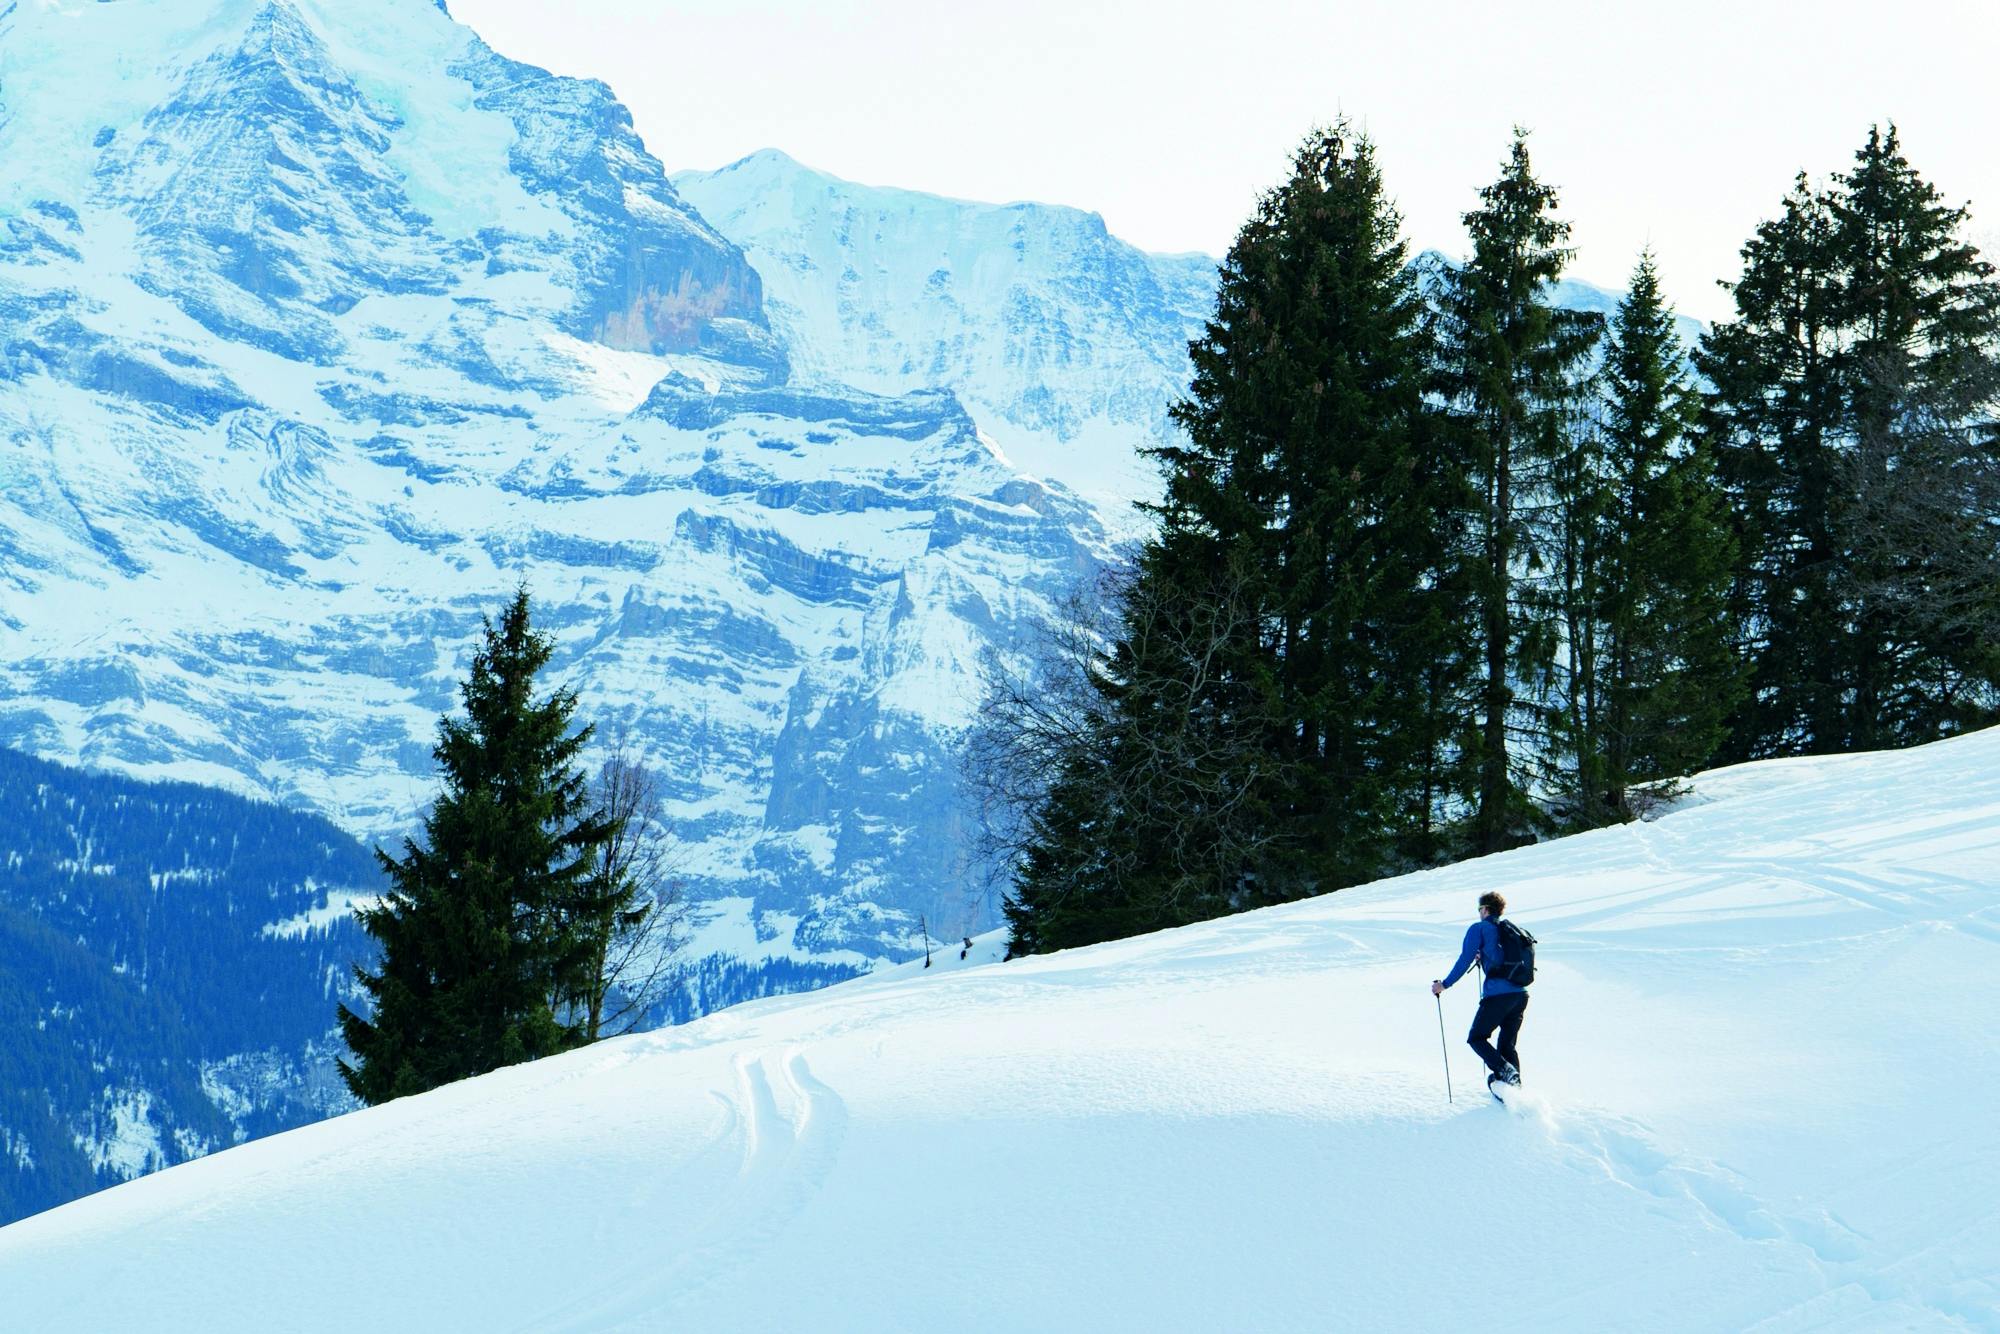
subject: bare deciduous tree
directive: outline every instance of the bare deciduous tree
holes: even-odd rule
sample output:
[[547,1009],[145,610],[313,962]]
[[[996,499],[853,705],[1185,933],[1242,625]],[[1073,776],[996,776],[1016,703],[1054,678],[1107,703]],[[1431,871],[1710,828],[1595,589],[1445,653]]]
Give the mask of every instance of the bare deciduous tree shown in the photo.
[[[1096,915],[1086,900],[1157,926],[1193,920],[1256,903],[1272,889],[1258,882],[1281,835],[1260,809],[1274,765],[1258,689],[1234,673],[1259,630],[1241,573],[1223,570],[1197,590],[1165,590],[1158,581],[1113,574],[1059,601],[1035,630],[1021,663],[990,662],[983,708],[967,750],[967,779],[982,804],[987,843],[997,875],[1010,879],[1033,858],[1037,900],[1058,910]],[[1086,830],[1070,828],[1081,805]]]
[[665,823],[660,777],[640,761],[628,735],[620,733],[593,782],[598,807],[612,820],[618,832],[599,850],[596,875],[605,909],[593,932],[591,946],[595,956],[594,980],[575,1001],[589,1041],[628,1032],[640,1027],[677,978],[678,954],[686,941],[689,910],[679,882],[679,851]]
[[1048,614],[1030,623],[1021,655],[1004,656],[989,648],[984,660],[984,689],[980,711],[964,750],[964,774],[978,806],[980,846],[992,876],[1005,879],[1031,839],[1029,814],[1040,805],[1067,758],[1092,745],[1105,726],[1104,700],[1092,681],[1117,630],[1116,607],[1125,581],[1117,572],[1105,572],[1054,600]]

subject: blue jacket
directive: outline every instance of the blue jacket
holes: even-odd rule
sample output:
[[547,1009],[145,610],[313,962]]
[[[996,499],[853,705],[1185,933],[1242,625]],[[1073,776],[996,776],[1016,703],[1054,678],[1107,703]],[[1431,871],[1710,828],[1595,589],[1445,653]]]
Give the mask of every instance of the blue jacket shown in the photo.
[[1461,953],[1455,965],[1441,983],[1448,989],[1463,975],[1477,958],[1486,974],[1481,996],[1488,997],[1522,992],[1525,988],[1493,976],[1490,968],[1503,959],[1498,929],[1494,921],[1483,917],[1469,927],[1465,935]]

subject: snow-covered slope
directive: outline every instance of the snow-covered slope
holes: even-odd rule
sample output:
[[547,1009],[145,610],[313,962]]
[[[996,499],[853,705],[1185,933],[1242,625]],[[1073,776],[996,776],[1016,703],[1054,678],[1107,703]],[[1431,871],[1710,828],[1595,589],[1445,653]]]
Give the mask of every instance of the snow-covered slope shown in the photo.
[[[1704,776],[1685,805],[1652,824],[1613,829],[1202,926],[1070,953],[770,1000],[288,1133],[151,1177],[0,1231],[0,1285],[14,1329],[1080,1329],[1934,1330],[2000,1327],[2000,1068],[1989,993],[2000,946],[2000,730],[1904,753],[1757,765]],[[1446,968],[1480,890],[1499,887],[1543,943],[1522,1052],[1537,1104],[1520,1115],[1490,1104],[1459,1037],[1471,1003],[1466,987],[1446,995],[1457,1102],[1447,1103],[1429,980]]]
[[716,171],[678,173],[674,185],[718,230],[745,249],[764,279],[769,318],[788,337],[796,369],[886,393],[943,385],[960,397],[1015,464],[1093,497],[1119,522],[1131,500],[1156,492],[1156,469],[1136,452],[1168,433],[1167,409],[1187,388],[1186,346],[1212,311],[1217,262],[1206,255],[1149,255],[1109,234],[1100,215],[1042,203],[983,204],[902,189],[862,186],[804,166],[776,150],[764,150]]
[[561,645],[554,669],[608,733],[626,728],[666,778],[708,944],[737,958],[859,966],[914,950],[920,913],[949,931],[978,928],[980,877],[964,856],[952,748],[975,703],[980,653],[1009,645],[1022,614],[1098,560],[1105,534],[1087,504],[1008,466],[953,396],[933,389],[890,398],[792,377],[750,261],[678,195],[609,89],[502,59],[430,0],[0,0],[0,743],[97,767],[212,783],[328,813],[367,836],[403,833],[430,791],[430,744],[484,614],[524,580]]

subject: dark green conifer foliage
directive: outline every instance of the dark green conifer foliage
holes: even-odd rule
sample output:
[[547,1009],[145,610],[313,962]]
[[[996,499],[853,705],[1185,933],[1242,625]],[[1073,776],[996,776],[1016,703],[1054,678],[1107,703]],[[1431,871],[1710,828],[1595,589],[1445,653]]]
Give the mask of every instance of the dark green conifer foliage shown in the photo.
[[1722,753],[1730,760],[1913,744],[1996,717],[1995,511],[2000,499],[1990,427],[2000,395],[2000,293],[1991,268],[1962,237],[1968,211],[1947,206],[1909,164],[1892,129],[1874,132],[1832,190],[1816,191],[1801,175],[1777,220],[1765,223],[1744,249],[1744,274],[1732,287],[1737,315],[1706,337],[1697,362],[1712,386],[1705,421],[1742,549],[1733,606],[1752,685]]
[[1069,922],[1089,918],[1102,939],[1354,884],[1435,852],[1437,814],[1448,793],[1437,777],[1452,688],[1463,669],[1454,551],[1467,505],[1462,474],[1426,397],[1434,365],[1424,306],[1370,144],[1342,124],[1310,135],[1295,156],[1292,177],[1261,200],[1223,264],[1215,314],[1191,349],[1195,379],[1175,415],[1186,437],[1155,452],[1167,476],[1158,534],[1142,555],[1100,683],[1105,706],[1099,745],[1054,787],[1037,818],[1045,835],[1028,853],[1010,912],[1017,950],[1082,943],[1048,904],[1062,898]]
[[595,854],[613,829],[589,804],[587,779],[577,760],[591,730],[573,727],[576,699],[568,689],[537,696],[537,675],[550,659],[553,641],[532,629],[528,594],[521,590],[495,625],[490,621],[461,693],[466,716],[441,719],[435,754],[443,790],[425,817],[422,841],[406,840],[401,858],[377,851],[393,887],[380,903],[356,914],[382,947],[379,972],[356,971],[374,1006],[367,1020],[341,1006],[339,1018],[354,1061],[340,1063],[347,1085],[361,1099],[374,1104],[580,1044],[580,1028],[558,1017],[556,1005],[583,990],[583,974],[595,961],[588,932],[605,914],[592,874]]
[[1736,553],[1711,463],[1691,437],[1696,407],[1678,337],[1650,253],[1643,256],[1614,319],[1601,376],[1604,399],[1602,430],[1592,441],[1589,559],[1583,583],[1585,614],[1572,620],[1569,662],[1581,689],[1573,690],[1570,733],[1582,819],[1588,824],[1632,817],[1634,790],[1694,773],[1715,753],[1741,686],[1725,609]]
[[1041,802],[1029,813],[1027,848],[1002,909],[1009,928],[1009,955],[1016,957],[1085,945],[1120,936],[1119,922],[1129,909],[1129,896],[1115,900],[1121,880],[1109,872],[1116,855],[1099,840],[1112,834],[1104,765],[1081,750],[1068,755]]
[[1474,778],[1473,851],[1493,852],[1530,836],[1537,817],[1528,795],[1534,765],[1559,725],[1550,710],[1560,633],[1562,485],[1580,481],[1563,468],[1573,458],[1589,360],[1602,326],[1597,316],[1554,308],[1550,290],[1567,265],[1569,224],[1556,217],[1557,191],[1535,177],[1524,131],[1517,131],[1500,177],[1480,192],[1481,206],[1464,216],[1473,247],[1466,264],[1443,272],[1440,297],[1443,383],[1476,492],[1472,508],[1471,605],[1479,639],[1477,730],[1467,735],[1466,760]]
[[1270,738],[1272,855],[1258,870],[1253,899],[1271,902],[1378,876],[1400,856],[1428,852],[1437,817],[1422,788],[1441,731],[1425,672],[1461,666],[1452,555],[1465,497],[1462,473],[1426,397],[1434,360],[1425,310],[1371,144],[1342,124],[1307,138],[1287,183],[1265,200],[1225,263],[1215,318],[1191,349],[1195,373],[1189,396],[1175,411],[1187,442],[1159,453],[1168,470],[1160,559],[1183,562],[1182,584],[1220,568],[1240,571],[1255,633],[1234,674],[1257,689]]
[[1850,628],[1851,663],[1844,675],[1847,748],[1864,750],[1924,741],[2000,718],[2000,585],[1994,557],[2000,514],[1992,426],[2000,409],[2000,288],[1991,265],[1962,237],[1969,210],[1948,205],[1905,159],[1894,125],[1872,129],[1831,201],[1834,242],[1844,271],[1836,305],[1847,339],[1840,361],[1848,415],[1836,512],[1844,567],[1836,589]]
[[1215,319],[1192,348],[1195,380],[1176,414],[1187,443],[1160,451],[1168,472],[1161,555],[1202,571],[1233,567],[1245,575],[1255,634],[1238,674],[1260,688],[1274,762],[1272,815],[1282,828],[1256,896],[1275,901],[1380,875],[1398,852],[1425,850],[1436,820],[1420,789],[1439,729],[1424,685],[1426,668],[1460,664],[1452,549],[1464,503],[1463,478],[1425,398],[1434,359],[1423,305],[1370,142],[1339,124],[1306,140],[1288,183],[1268,197],[1225,263]]
[[1744,272],[1732,287],[1738,318],[1710,329],[1697,353],[1697,366],[1713,387],[1705,403],[1705,432],[1728,498],[1740,554],[1730,602],[1740,657],[1750,668],[1749,690],[1731,722],[1720,757],[1730,760],[1808,752],[1814,736],[1833,737],[1843,730],[1834,652],[1842,637],[1834,590],[1837,559],[1831,517],[1835,489],[1834,446],[1842,413],[1836,373],[1837,332],[1835,259],[1829,203],[1801,173],[1783,202],[1780,217],[1762,224],[1743,250]]

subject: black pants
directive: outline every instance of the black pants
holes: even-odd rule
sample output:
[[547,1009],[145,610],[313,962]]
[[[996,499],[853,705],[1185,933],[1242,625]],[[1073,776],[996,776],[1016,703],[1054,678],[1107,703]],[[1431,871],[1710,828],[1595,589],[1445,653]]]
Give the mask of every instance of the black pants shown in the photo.
[[[1477,1052],[1491,1071],[1497,1074],[1509,1063],[1519,1070],[1520,1063],[1516,1042],[1523,1020],[1528,999],[1526,991],[1482,998],[1476,1012],[1468,1038],[1469,1045]],[[1497,1026],[1499,1039],[1497,1048],[1487,1039]]]

